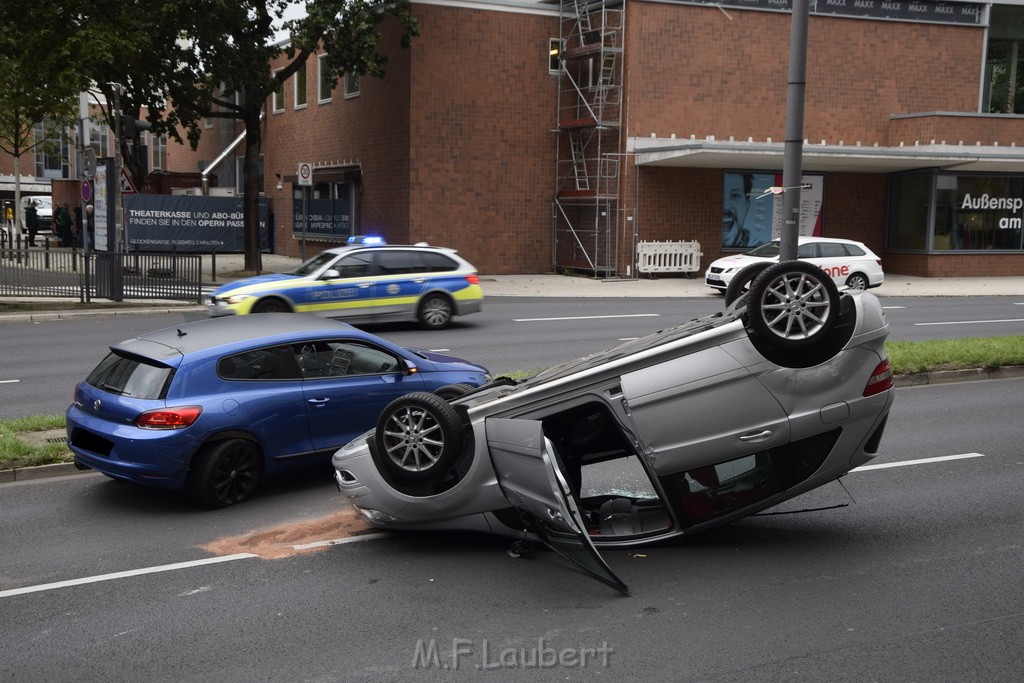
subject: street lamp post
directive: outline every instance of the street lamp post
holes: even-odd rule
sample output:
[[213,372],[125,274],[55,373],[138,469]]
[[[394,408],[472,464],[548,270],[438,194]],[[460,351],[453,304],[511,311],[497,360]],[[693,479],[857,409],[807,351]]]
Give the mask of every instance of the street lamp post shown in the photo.
[[804,135],[804,111],[806,80],[807,33],[809,9],[808,0],[792,0],[792,11],[787,96],[787,108],[783,168],[783,204],[780,240],[780,261],[797,259],[802,177],[802,154]]

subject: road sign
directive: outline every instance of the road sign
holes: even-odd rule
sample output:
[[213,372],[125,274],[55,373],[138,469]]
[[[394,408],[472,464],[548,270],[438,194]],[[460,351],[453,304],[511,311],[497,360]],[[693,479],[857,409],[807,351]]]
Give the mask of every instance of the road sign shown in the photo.
[[89,180],[83,179],[81,183],[81,196],[84,202],[87,204],[91,202],[92,194],[92,186]]
[[312,167],[310,163],[306,162],[301,162],[298,164],[297,175],[298,185],[303,186],[312,186]]
[[127,194],[138,194],[138,191],[133,181],[127,171],[123,167],[120,172],[120,191],[122,195]]

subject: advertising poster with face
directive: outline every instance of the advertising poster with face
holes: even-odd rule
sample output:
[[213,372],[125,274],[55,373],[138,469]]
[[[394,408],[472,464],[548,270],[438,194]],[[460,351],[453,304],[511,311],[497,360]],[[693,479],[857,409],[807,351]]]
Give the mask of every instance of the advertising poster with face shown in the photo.
[[[777,173],[726,171],[724,175],[722,231],[722,248],[747,250],[778,238],[781,231],[783,198],[782,173]],[[799,235],[821,235],[821,209],[823,193],[824,176],[818,175],[803,176],[801,195]]]

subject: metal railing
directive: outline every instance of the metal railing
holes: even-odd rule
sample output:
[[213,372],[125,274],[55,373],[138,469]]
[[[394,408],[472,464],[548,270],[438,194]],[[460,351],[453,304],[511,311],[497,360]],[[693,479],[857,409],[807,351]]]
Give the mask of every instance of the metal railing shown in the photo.
[[74,297],[86,303],[97,297],[118,301],[126,299],[157,299],[202,302],[201,254],[119,253],[84,253],[76,249],[51,247],[47,239],[41,247],[30,247],[17,238],[14,246],[4,245],[0,250],[0,297]]

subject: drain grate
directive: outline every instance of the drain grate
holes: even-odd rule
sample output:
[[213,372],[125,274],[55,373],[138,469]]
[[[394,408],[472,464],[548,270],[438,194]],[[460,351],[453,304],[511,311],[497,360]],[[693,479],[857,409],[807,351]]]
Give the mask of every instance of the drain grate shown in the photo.
[[44,439],[46,443],[55,444],[67,444],[67,436],[51,438]]

